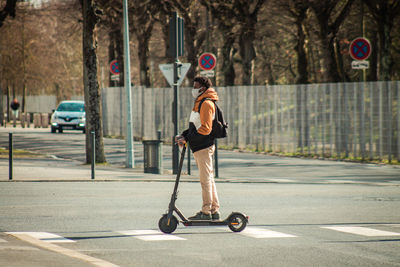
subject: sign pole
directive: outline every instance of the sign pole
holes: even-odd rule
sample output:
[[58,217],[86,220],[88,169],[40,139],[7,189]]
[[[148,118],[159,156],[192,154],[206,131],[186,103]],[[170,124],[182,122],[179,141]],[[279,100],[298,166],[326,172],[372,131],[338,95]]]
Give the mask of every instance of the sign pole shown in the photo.
[[179,126],[178,112],[179,102],[178,104],[179,99],[178,95],[179,91],[179,81],[181,77],[180,69],[182,65],[179,60],[179,56],[182,56],[184,51],[183,47],[184,43],[183,30],[183,19],[179,17],[175,11],[170,21],[170,47],[174,48],[171,49],[171,53],[175,60],[173,70],[173,86],[174,94],[173,109],[173,113],[172,118],[174,126],[174,135],[172,139],[172,164],[173,174],[177,174],[178,170],[179,148],[177,144],[175,144],[175,138],[178,134]]
[[123,0],[123,8],[124,30],[124,79],[126,92],[127,110],[127,114],[126,145],[126,168],[134,168],[134,155],[132,127],[132,122],[131,91],[130,63],[129,37],[128,11],[128,5],[127,0]]

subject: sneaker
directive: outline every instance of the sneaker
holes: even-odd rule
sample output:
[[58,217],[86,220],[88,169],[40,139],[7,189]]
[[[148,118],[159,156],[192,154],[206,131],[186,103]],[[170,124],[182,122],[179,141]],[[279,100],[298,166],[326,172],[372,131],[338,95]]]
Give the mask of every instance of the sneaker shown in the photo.
[[212,214],[211,213],[212,219],[213,220],[220,220],[220,214],[218,211],[216,212]]
[[187,218],[190,220],[210,220],[212,219],[211,214],[206,214],[200,211],[201,212],[199,212],[194,216]]

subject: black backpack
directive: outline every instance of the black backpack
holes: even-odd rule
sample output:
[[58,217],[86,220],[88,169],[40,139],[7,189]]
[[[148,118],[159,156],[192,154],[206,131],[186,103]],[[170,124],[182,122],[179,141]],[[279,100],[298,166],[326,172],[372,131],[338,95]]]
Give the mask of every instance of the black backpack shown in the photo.
[[198,111],[200,114],[200,109],[202,104],[205,100],[209,100],[213,102],[215,106],[216,110],[215,115],[212,126],[212,130],[210,134],[211,137],[216,138],[223,138],[227,137],[227,132],[228,124],[224,119],[222,110],[221,110],[215,102],[215,101],[209,98],[205,98],[200,101]]

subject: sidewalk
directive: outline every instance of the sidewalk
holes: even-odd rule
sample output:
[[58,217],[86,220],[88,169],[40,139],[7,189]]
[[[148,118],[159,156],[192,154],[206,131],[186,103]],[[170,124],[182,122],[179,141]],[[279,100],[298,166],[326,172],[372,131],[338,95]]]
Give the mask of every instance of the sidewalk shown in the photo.
[[[95,171],[95,179],[91,180],[91,165],[84,165],[72,160],[56,159],[46,158],[48,159],[41,159],[26,158],[22,159],[14,159],[13,166],[13,182],[30,181],[44,182],[49,181],[62,181],[66,182],[79,181],[151,181],[164,181],[168,182],[175,181],[175,175],[166,173],[162,174],[156,174],[144,173],[142,168],[140,169],[130,169],[112,166],[96,166]],[[9,169],[8,160],[0,159],[0,182],[5,181],[9,181]],[[195,176],[185,175],[181,176],[182,181],[198,181]]]
[[[326,184],[350,184],[355,183],[360,184],[391,185],[400,186],[400,167],[387,165],[355,163],[338,161],[296,158],[289,158],[273,156],[262,154],[223,150],[219,150],[219,177],[215,179],[218,182],[269,183],[307,184],[311,183]],[[15,158],[13,165],[13,181],[91,181],[91,166],[82,164],[84,160],[59,158],[55,157],[50,154],[42,157],[35,157]],[[114,159],[118,156],[119,164],[99,165],[95,168],[95,181],[160,181],[171,182],[175,181],[176,176],[171,174],[170,146],[164,144],[164,174],[152,174],[144,173],[142,155],[137,158],[136,168],[128,169],[121,165],[124,161],[124,140],[107,139],[105,143],[106,149],[112,147],[111,153]],[[38,134],[48,133],[49,129],[0,128],[0,147],[8,147],[8,132],[13,131],[21,136],[25,131],[27,143],[35,139]],[[0,182],[9,181],[9,169],[8,156],[0,158]],[[192,160],[192,175],[186,175],[187,166],[185,161],[181,178],[182,182],[198,182],[197,168]],[[52,149],[46,151],[56,151],[50,144],[46,144]],[[142,145],[138,143],[134,144],[140,149]],[[65,137],[62,135],[57,135],[52,138]],[[34,147],[30,147],[31,151],[36,151]],[[143,153],[138,148],[137,153]],[[79,134],[80,139],[84,142]]]

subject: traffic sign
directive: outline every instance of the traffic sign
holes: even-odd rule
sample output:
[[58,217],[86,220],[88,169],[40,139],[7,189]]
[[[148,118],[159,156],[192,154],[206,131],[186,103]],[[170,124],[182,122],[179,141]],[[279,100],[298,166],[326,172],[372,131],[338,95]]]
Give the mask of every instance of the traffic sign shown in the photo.
[[199,67],[203,70],[207,71],[212,70],[215,68],[216,64],[216,58],[214,54],[206,52],[207,53],[204,53],[200,56],[198,61]]
[[112,62],[111,60],[110,67],[110,72],[115,75],[119,75],[120,73],[119,65],[118,64],[117,60],[113,60]]
[[361,37],[360,37],[353,40],[350,45],[350,54],[353,59],[358,60],[364,60],[368,58],[370,56],[371,52],[371,46],[369,40],[365,38]]
[[119,82],[120,78],[120,77],[119,73],[118,75],[112,74],[111,76],[111,80],[114,81],[115,81]]
[[206,77],[214,77],[215,75],[215,74],[214,70],[209,70],[211,71],[200,71],[200,75]]
[[354,60],[351,65],[352,67],[352,69],[368,69],[369,67],[369,61],[363,60]]
[[[174,64],[160,64],[159,67],[163,74],[167,80],[170,86],[173,87],[174,73]],[[181,85],[191,65],[190,63],[182,63],[181,67],[180,68],[181,73],[180,77],[178,81],[178,85]]]

